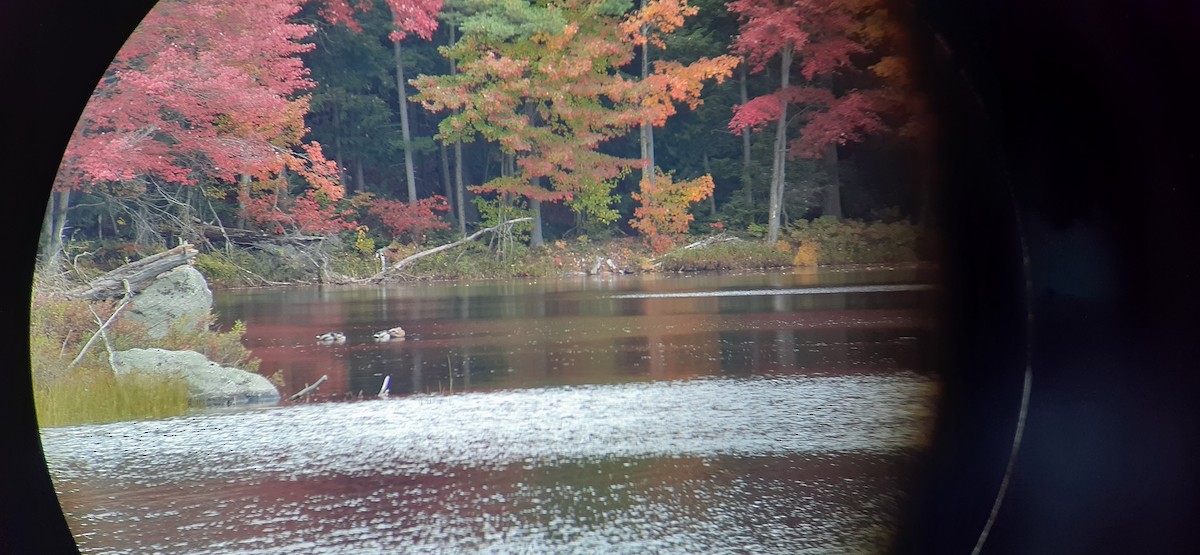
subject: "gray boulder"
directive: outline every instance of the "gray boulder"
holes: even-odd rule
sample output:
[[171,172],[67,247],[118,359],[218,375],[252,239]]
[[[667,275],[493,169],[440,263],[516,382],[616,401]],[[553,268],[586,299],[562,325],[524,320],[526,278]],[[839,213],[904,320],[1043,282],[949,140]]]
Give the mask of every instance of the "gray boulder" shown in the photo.
[[210,361],[202,354],[192,351],[173,351],[155,348],[145,349],[131,349],[114,353],[113,362],[117,375],[140,371],[140,372],[180,375],[187,381],[189,400],[193,405],[221,406],[256,403],[272,403],[281,399],[278,390],[263,376],[236,368],[224,367]]
[[173,326],[183,329],[204,329],[207,325],[213,300],[213,296],[203,275],[191,265],[183,265],[163,273],[158,276],[153,283],[134,296],[127,310],[126,317],[144,324],[150,337],[157,339],[163,338]]

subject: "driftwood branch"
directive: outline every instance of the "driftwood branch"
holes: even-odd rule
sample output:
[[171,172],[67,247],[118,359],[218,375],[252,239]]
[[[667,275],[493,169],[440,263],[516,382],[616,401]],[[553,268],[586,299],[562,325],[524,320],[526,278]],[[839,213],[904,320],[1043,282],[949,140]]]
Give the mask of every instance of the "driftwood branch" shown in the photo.
[[104,341],[109,352],[110,366],[116,367],[113,363],[113,351],[106,334],[106,329],[116,318],[124,307],[128,305],[132,297],[132,293],[128,281],[124,282],[125,290],[125,296],[109,318],[105,321],[101,322],[99,315],[89,306],[98,323],[100,323],[100,327],[85,344],[79,353],[66,369],[69,370],[78,364],[96,341],[97,337],[101,337]]
[[186,264],[199,253],[189,244],[185,243],[179,246],[122,266],[90,281],[87,285],[77,288],[67,293],[68,297],[95,300],[115,297],[123,292],[134,294],[144,289],[159,275],[176,267]]
[[[684,250],[705,248],[714,244],[724,242],[743,241],[739,238],[723,232],[675,249],[677,250]],[[658,267],[662,265],[662,256],[651,259],[653,266]]]
[[328,375],[322,375],[322,377],[315,382],[289,397],[288,401],[293,401],[306,395],[315,390],[328,379]]
[[716,243],[732,241],[738,241],[742,240],[734,236],[730,236],[724,233],[721,233],[681,247],[683,249],[687,249],[704,248]]
[[[521,222],[532,221],[532,217],[524,217],[503,222],[495,226],[479,230],[471,235],[457,241],[413,254],[397,262],[391,266],[390,270],[399,270],[421,258],[447,250],[474,240],[486,233],[495,232]],[[384,272],[381,272],[372,279],[377,279],[381,278]]]

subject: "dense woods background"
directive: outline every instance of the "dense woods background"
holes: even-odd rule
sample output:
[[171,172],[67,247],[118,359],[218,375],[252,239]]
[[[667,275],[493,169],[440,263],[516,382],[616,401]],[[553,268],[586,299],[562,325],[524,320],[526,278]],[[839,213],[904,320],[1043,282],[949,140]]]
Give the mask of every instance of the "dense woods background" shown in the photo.
[[534,215],[520,243],[537,249],[550,241],[639,235],[656,254],[667,251],[690,233],[730,231],[776,243],[789,224],[817,218],[930,225],[930,200],[936,185],[934,120],[911,51],[911,6],[874,0],[809,2],[682,0],[511,2],[471,0],[254,0],[168,0],[157,5],[120,51],[94,91],[64,156],[43,224],[42,265],[50,274],[79,259],[102,266],[188,241],[214,252],[261,238],[305,244],[338,235],[367,258],[384,245],[442,242],[505,219]]

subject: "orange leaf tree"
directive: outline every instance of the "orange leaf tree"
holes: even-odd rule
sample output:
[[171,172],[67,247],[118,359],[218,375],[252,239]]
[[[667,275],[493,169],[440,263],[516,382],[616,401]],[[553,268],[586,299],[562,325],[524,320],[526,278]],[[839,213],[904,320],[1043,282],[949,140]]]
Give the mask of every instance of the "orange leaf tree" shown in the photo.
[[634,210],[635,218],[630,221],[630,225],[639,231],[648,245],[657,253],[664,253],[677,243],[687,232],[693,217],[688,210],[691,204],[708,198],[713,193],[714,185],[711,176],[705,175],[693,180],[674,182],[671,175],[658,172],[654,180],[645,179],[641,181],[641,191],[633,193],[632,197],[642,205]]
[[462,39],[442,52],[456,62],[459,74],[442,76],[423,76],[412,81],[420,93],[413,97],[431,111],[455,111],[441,123],[438,138],[443,141],[470,140],[478,136],[497,143],[503,152],[516,158],[514,171],[475,188],[476,192],[495,192],[527,199],[535,209],[543,202],[566,202],[577,212],[606,223],[616,219],[611,192],[615,180],[643,162],[600,152],[600,144],[647,122],[661,126],[674,111],[673,102],[698,103],[701,80],[727,77],[736,61],[724,58],[718,63],[660,64],[653,80],[633,81],[618,71],[634,58],[633,28],[621,24],[625,17],[624,3],[598,0],[552,0],[543,4],[509,1],[495,3],[462,21]]

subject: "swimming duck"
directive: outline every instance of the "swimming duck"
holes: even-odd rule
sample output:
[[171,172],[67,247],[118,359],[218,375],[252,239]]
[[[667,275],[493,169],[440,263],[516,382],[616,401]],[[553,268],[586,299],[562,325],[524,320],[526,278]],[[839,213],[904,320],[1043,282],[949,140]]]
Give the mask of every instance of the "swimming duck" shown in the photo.
[[344,343],[346,338],[344,334],[339,332],[327,332],[316,336],[317,340],[322,343]]
[[407,333],[400,327],[398,326],[390,329],[374,333],[375,340],[380,342],[387,341],[394,339],[403,339]]

